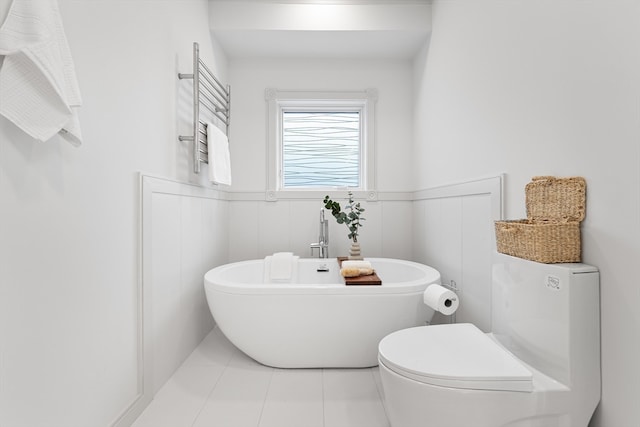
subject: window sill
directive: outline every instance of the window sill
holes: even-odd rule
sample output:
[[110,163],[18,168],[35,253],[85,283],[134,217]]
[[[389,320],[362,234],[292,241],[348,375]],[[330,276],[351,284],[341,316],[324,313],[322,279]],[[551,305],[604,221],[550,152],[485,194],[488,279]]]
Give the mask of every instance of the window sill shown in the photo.
[[[308,190],[279,190],[281,191],[270,190],[265,192],[265,201],[290,200],[312,200],[321,199],[326,195],[331,195],[331,198],[335,199],[348,198],[348,189],[310,189]],[[355,199],[370,201],[378,201],[378,193],[374,190],[351,190]]]

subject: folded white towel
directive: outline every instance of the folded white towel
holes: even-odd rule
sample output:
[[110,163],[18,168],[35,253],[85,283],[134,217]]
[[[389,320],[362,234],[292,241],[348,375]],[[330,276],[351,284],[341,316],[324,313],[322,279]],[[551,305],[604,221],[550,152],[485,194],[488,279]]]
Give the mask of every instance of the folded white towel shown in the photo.
[[280,253],[275,253],[272,257],[270,273],[270,278],[276,280],[287,280],[291,279],[293,268],[293,254],[289,252],[282,252]]
[[82,141],[76,109],[82,103],[73,63],[59,12],[57,0],[13,0],[6,18],[0,29],[0,55],[5,55],[0,74],[0,113],[31,136],[45,142],[57,133],[74,145],[80,145]]
[[209,171],[209,178],[213,183],[231,185],[231,175],[230,154],[228,138],[220,128],[208,122],[206,126],[207,132],[208,155]]
[[295,276],[297,271],[297,264],[299,257],[292,254],[294,253],[286,252],[282,252],[278,253],[275,253],[271,256],[265,257],[265,283],[290,283]]

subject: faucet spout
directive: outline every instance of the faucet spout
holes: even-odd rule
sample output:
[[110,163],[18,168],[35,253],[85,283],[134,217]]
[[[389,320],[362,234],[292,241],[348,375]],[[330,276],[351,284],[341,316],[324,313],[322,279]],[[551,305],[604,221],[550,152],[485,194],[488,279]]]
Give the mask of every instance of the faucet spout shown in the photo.
[[328,258],[329,256],[328,243],[329,245],[328,221],[325,217],[324,208],[320,210],[319,232],[318,241],[319,242],[310,244],[311,254],[313,257],[313,249],[318,249],[318,258]]

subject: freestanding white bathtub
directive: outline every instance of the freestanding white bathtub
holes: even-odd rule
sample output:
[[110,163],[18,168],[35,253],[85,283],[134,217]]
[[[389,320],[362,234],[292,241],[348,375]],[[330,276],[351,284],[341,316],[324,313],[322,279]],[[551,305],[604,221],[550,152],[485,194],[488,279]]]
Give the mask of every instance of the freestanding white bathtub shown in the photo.
[[[422,325],[432,317],[433,311],[423,303],[423,292],[429,284],[440,283],[440,272],[428,266],[404,260],[377,258],[367,258],[383,282],[381,286],[345,286],[335,259],[309,259],[299,259],[296,277],[288,284],[263,283],[263,259],[226,264],[208,271],[204,278],[207,299],[212,315],[222,331],[233,344],[255,360],[265,365],[284,368],[354,367],[369,367],[377,365],[378,343],[383,337],[396,330]],[[330,267],[328,272],[316,271],[322,263]]]

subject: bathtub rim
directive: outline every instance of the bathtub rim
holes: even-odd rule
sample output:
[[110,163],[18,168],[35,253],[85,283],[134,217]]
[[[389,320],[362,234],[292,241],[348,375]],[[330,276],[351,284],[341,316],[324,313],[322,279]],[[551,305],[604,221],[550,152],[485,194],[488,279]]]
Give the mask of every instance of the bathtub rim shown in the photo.
[[[270,295],[356,295],[361,294],[368,295],[411,294],[423,292],[429,284],[441,284],[441,276],[438,270],[430,266],[412,261],[392,258],[368,258],[364,259],[370,261],[375,269],[375,263],[379,261],[397,263],[414,267],[423,272],[424,276],[418,279],[402,282],[384,282],[380,285],[355,285],[347,286],[343,283],[317,284],[273,283],[249,283],[233,282],[221,283],[216,280],[216,275],[232,268],[242,268],[242,266],[264,262],[264,259],[256,259],[227,263],[207,271],[204,276],[204,285],[207,290],[229,294]],[[337,258],[326,259],[314,258],[300,258],[299,262],[331,263],[335,262],[337,267]]]

